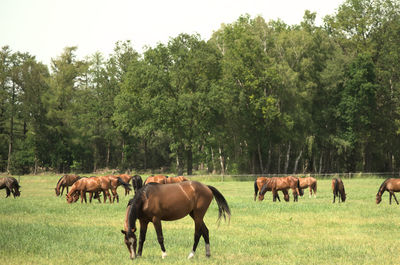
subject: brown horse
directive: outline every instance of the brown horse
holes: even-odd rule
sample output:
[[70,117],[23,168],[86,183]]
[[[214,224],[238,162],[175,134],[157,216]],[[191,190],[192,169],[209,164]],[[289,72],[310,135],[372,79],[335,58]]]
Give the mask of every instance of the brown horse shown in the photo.
[[[271,184],[270,188],[271,190],[273,194],[273,201],[275,202],[278,195],[277,191],[281,190],[284,193],[285,197],[285,201],[289,201],[289,198],[287,192],[288,189],[292,189],[292,192],[294,197],[294,201],[297,202],[298,200],[298,195],[302,196],[303,192],[300,187],[299,180],[298,178],[292,176],[289,176],[285,177],[275,177],[271,178]],[[265,193],[269,188],[267,185],[264,185],[260,192],[261,196],[265,194]],[[284,191],[284,190],[286,190],[286,195]],[[260,195],[259,198],[260,200]]]
[[131,259],[136,258],[137,238],[135,234],[136,230],[136,220],[139,219],[140,225],[140,236],[139,241],[138,256],[141,256],[149,222],[153,223],[162,252],[162,259],[167,256],[163,237],[161,221],[170,221],[177,220],[189,215],[193,218],[195,225],[194,244],[191,252],[188,257],[189,259],[193,257],[201,236],[205,239],[206,257],[210,257],[209,232],[203,220],[205,214],[214,196],[219,209],[218,221],[222,216],[226,219],[226,213],[230,219],[230,209],[223,195],[215,188],[211,186],[207,186],[201,183],[193,181],[187,181],[178,183],[166,185],[150,184],[142,187],[129,202],[126,212],[124,230],[120,230],[124,235],[124,240],[130,254]]
[[[333,180],[332,178],[332,182],[333,198],[333,203],[335,203],[335,198],[338,197],[339,204],[341,199],[344,203],[346,199],[346,195],[344,185],[341,179],[339,178],[334,178]],[[339,196],[340,194],[340,198]]]
[[166,184],[166,183],[168,176],[160,175],[156,175],[154,176],[150,176],[145,180],[144,185],[148,184],[149,183],[153,183]]
[[189,181],[189,179],[183,176],[179,176],[175,177],[170,177],[166,178],[165,183],[166,184],[177,183],[187,181]]
[[[56,196],[60,196],[63,194],[64,188],[66,188],[68,194],[68,190],[69,186],[72,186],[75,182],[81,178],[80,176],[71,174],[72,175],[65,175],[60,178],[57,183],[55,190]],[[61,188],[61,193],[60,191]]]
[[[259,201],[262,201],[264,198],[265,193],[268,191],[272,191],[272,180],[271,178],[263,177],[259,177],[255,180],[254,184],[254,188],[255,192],[254,197],[254,201],[256,201],[258,191],[260,191],[259,197]],[[284,198],[287,202],[289,199],[287,190],[282,190],[282,191],[284,194]],[[264,185],[266,185],[266,189],[261,194],[261,190]],[[277,193],[277,199],[280,201],[279,195]]]
[[391,204],[392,200],[392,196],[393,196],[397,204],[399,204],[395,195],[394,192],[399,192],[400,190],[400,179],[398,178],[389,178],[385,180],[381,185],[376,196],[376,204],[378,204],[381,202],[382,198],[382,194],[386,191],[388,191],[390,195],[389,200],[389,204]]
[[79,192],[81,196],[81,202],[82,204],[84,199],[86,203],[87,201],[86,196],[86,192],[90,192],[90,202],[91,200],[93,191],[94,193],[102,191],[104,196],[104,202],[105,204],[108,197],[111,204],[111,197],[109,193],[109,189],[111,189],[111,181],[109,177],[91,177],[89,178],[82,178],[77,181],[72,185],[71,189],[67,195],[66,195],[68,203],[76,202],[79,197]]
[[117,200],[117,204],[119,201],[119,196],[117,192],[117,190],[118,186],[123,185],[126,192],[128,189],[128,194],[130,190],[131,191],[129,184],[122,180],[122,179],[119,174],[118,176],[110,175],[111,176],[106,176],[104,177],[109,178],[110,182],[110,188],[113,195],[113,200],[112,200],[114,203],[116,198]]
[[303,178],[299,178],[300,183],[300,187],[301,189],[305,189],[305,188],[309,187],[309,195],[310,199],[312,197],[312,193],[314,193],[314,197],[316,198],[317,186],[317,180],[313,177],[307,177]]
[[10,196],[10,193],[12,193],[14,198],[20,196],[20,190],[19,190],[21,187],[18,182],[14,177],[2,177],[4,178],[0,178],[0,189],[6,189],[6,198]]
[[[116,175],[116,176],[121,178],[124,182],[129,184],[129,183],[133,177],[134,176],[131,176],[127,174],[119,174],[121,175]],[[131,190],[129,187],[129,189],[125,186],[124,185],[125,191],[125,196],[129,194]]]

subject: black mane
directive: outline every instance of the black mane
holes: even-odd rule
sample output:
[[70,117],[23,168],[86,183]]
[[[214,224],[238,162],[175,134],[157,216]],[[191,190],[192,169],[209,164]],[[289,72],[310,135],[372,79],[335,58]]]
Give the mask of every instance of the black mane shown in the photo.
[[380,191],[382,194],[383,192],[386,187],[387,181],[391,178],[387,178],[381,185],[379,189],[378,190],[377,196],[378,194],[379,196]]

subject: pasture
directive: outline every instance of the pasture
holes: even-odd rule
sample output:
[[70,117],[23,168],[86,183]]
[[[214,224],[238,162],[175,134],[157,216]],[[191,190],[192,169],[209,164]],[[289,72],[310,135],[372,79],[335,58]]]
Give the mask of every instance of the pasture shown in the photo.
[[[211,259],[205,258],[204,240],[201,238],[195,257],[188,263],[199,264],[391,264],[398,264],[400,257],[400,207],[395,204],[389,205],[388,193],[384,194],[381,204],[375,205],[375,196],[383,179],[372,178],[368,179],[343,179],[347,195],[346,203],[332,204],[331,180],[318,180],[317,198],[308,198],[308,188],[298,203],[294,203],[291,193],[290,202],[272,202],[272,193],[268,192],[263,202],[253,202],[253,182],[217,181],[206,179],[202,182],[215,187],[224,195],[229,204],[232,214],[230,223],[222,221],[218,227],[217,221],[218,211],[216,203],[212,202],[204,220],[210,231]],[[91,204],[66,204],[65,193],[62,198],[55,196],[54,189],[59,176],[52,176],[24,176],[20,178],[21,198],[5,198],[5,190],[0,190],[0,264],[188,264],[187,258],[193,243],[194,224],[190,216],[175,222],[163,222],[164,241],[168,256],[165,260],[161,260],[161,252],[153,226],[150,223],[142,257],[131,261],[120,231],[123,227],[126,207],[130,196],[125,197],[123,189],[119,186],[120,204],[100,204],[96,201]]]

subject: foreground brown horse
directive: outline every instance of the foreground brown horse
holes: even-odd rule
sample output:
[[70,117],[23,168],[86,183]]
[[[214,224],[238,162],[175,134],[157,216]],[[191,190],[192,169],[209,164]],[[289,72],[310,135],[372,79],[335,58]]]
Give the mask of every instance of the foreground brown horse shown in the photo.
[[381,202],[382,198],[382,194],[386,191],[388,191],[390,195],[389,200],[389,204],[391,204],[392,200],[392,196],[393,196],[397,204],[399,204],[395,195],[394,192],[399,192],[400,190],[400,179],[398,178],[389,178],[385,180],[381,185],[376,196],[376,204],[378,204]]
[[[81,178],[80,176],[72,174],[68,175],[69,174],[62,176],[58,181],[55,190],[56,196],[60,196],[63,194],[64,188],[66,188],[68,194],[68,187],[73,185],[75,182]],[[61,193],[60,191],[61,188]]]
[[346,199],[346,195],[344,185],[341,179],[339,178],[334,178],[333,180],[332,178],[332,182],[333,198],[333,203],[335,203],[335,198],[338,197],[339,204],[341,199],[344,203]]
[[[254,201],[256,201],[258,191],[260,191],[259,197],[259,201],[261,201],[264,199],[265,192],[267,191],[272,191],[272,178],[263,177],[259,177],[255,180],[254,184],[254,188],[255,192],[254,197]],[[287,190],[282,190],[282,191],[284,194],[284,198],[287,202],[289,199]],[[262,194],[261,195],[261,190],[264,185],[266,185],[266,188],[264,193]],[[280,201],[279,195],[277,193],[277,199]]]
[[304,192],[300,188],[299,179],[295,177],[291,176],[286,176],[288,177],[275,177],[271,178],[270,188],[268,185],[264,185],[262,188],[260,192],[259,199],[263,199],[263,195],[265,194],[267,190],[271,189],[271,190],[273,194],[273,201],[275,202],[278,196],[278,191],[280,190],[284,193],[285,199],[285,201],[289,201],[289,196],[287,192],[288,189],[291,189],[294,197],[294,201],[297,202],[298,200],[298,195],[302,196]]
[[309,195],[310,199],[312,197],[312,193],[314,193],[314,197],[316,198],[317,186],[317,180],[313,177],[307,177],[303,178],[299,178],[300,183],[300,187],[301,189],[305,189],[305,188],[309,187]]
[[98,177],[82,178],[77,181],[72,185],[71,189],[67,195],[66,195],[68,203],[77,202],[80,193],[81,197],[81,202],[82,204],[84,199],[87,203],[86,196],[86,192],[90,192],[90,202],[92,197],[92,193],[101,192],[102,190],[104,197],[104,204],[108,197],[111,204],[111,197],[109,193],[109,189],[111,189],[111,182],[110,178],[105,176],[106,177]]
[[154,176],[150,176],[145,180],[144,185],[151,183],[167,184],[166,183],[166,179],[167,181],[168,176],[162,175],[156,175]]
[[4,177],[0,178],[0,189],[6,189],[6,198],[10,196],[10,193],[12,193],[14,198],[20,196],[20,192],[19,188],[21,188],[21,187],[18,182],[14,177]]
[[136,258],[137,238],[135,234],[136,230],[136,220],[139,219],[140,225],[140,231],[139,246],[137,255],[141,257],[149,221],[153,223],[162,252],[162,259],[167,256],[163,237],[161,221],[170,221],[177,220],[189,215],[193,218],[195,224],[194,243],[191,252],[188,257],[189,259],[193,257],[201,236],[205,239],[206,257],[210,257],[209,232],[203,220],[205,214],[214,196],[219,209],[219,214],[218,221],[222,216],[226,217],[227,214],[230,219],[230,209],[223,195],[215,188],[211,186],[207,186],[201,183],[193,181],[187,181],[178,183],[166,185],[162,185],[151,183],[142,187],[129,202],[126,212],[124,230],[120,230],[124,235],[124,240],[130,254],[131,259]]

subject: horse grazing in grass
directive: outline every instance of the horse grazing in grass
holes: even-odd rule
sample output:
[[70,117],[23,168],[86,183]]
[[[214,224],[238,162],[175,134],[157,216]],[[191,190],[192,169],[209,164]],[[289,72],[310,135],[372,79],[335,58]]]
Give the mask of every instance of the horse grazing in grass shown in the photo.
[[[286,176],[288,177],[275,177],[271,178],[271,184],[270,188],[273,194],[273,201],[275,202],[278,196],[278,191],[281,190],[284,194],[285,198],[285,201],[289,201],[289,196],[287,192],[288,189],[291,189],[294,197],[294,202],[298,201],[298,195],[302,196],[303,192],[300,188],[299,179],[295,177],[291,176]],[[268,185],[264,185],[260,192],[260,195],[263,195],[269,187],[266,186]]]
[[144,185],[151,183],[153,183],[166,184],[168,176],[160,175],[156,175],[154,176],[150,176],[145,180]]
[[119,196],[117,192],[117,187],[121,185],[123,185],[125,189],[125,191],[131,191],[130,185],[127,182],[123,181],[121,177],[120,176],[116,176],[110,175],[111,176],[106,176],[104,177],[108,177],[110,181],[110,188],[113,195],[113,200],[112,200],[114,203],[116,198],[117,200],[117,204],[119,201]]
[[205,239],[206,257],[210,257],[209,231],[203,220],[205,214],[214,196],[219,209],[219,214],[218,221],[223,216],[225,220],[227,214],[230,219],[230,210],[228,204],[222,194],[215,188],[211,186],[207,186],[201,183],[193,181],[185,181],[183,182],[166,185],[161,185],[153,183],[144,186],[135,194],[134,198],[129,201],[126,212],[124,230],[120,230],[124,235],[124,240],[130,254],[131,259],[136,258],[137,238],[135,234],[136,230],[136,220],[139,219],[140,225],[140,230],[139,245],[137,255],[141,257],[149,221],[153,223],[162,252],[162,259],[167,256],[163,237],[161,221],[170,221],[177,220],[189,215],[193,218],[195,224],[194,243],[188,258],[192,258],[194,255],[201,236]]
[[300,183],[300,187],[301,189],[305,189],[305,188],[309,187],[309,195],[310,199],[312,197],[312,193],[314,193],[314,197],[316,197],[317,187],[317,180],[313,177],[307,177],[303,178],[299,178]]
[[376,196],[376,204],[378,204],[381,202],[382,198],[382,194],[386,191],[388,191],[390,195],[389,198],[389,204],[391,204],[392,200],[392,196],[393,196],[397,204],[399,204],[395,195],[394,192],[399,192],[400,190],[400,179],[398,178],[389,178],[385,180],[381,185]]
[[179,176],[175,177],[170,177],[166,178],[165,183],[166,184],[177,183],[187,181],[189,181],[189,179],[183,176]]
[[140,175],[134,175],[132,178],[132,186],[134,190],[135,194],[143,185],[143,181]]
[[333,180],[332,178],[332,182],[333,198],[333,203],[335,203],[335,198],[338,197],[339,204],[341,199],[344,203],[346,199],[346,195],[344,185],[341,179],[339,178],[334,178]]
[[[255,180],[254,184],[254,188],[255,192],[254,197],[254,201],[256,201],[257,195],[260,190],[259,197],[259,201],[262,201],[264,198],[265,193],[268,191],[272,191],[272,178],[263,177],[259,177]],[[284,198],[287,202],[289,199],[287,190],[282,190],[282,191],[284,194]],[[279,195],[277,193],[277,199],[280,201]],[[265,188],[263,191],[262,189],[265,184]],[[262,190],[263,192],[260,191]]]
[[[128,183],[132,180],[130,179],[133,179],[133,176],[126,174],[119,174],[121,175],[116,175],[116,177],[120,177],[124,182],[130,184]],[[130,187],[128,190],[128,188],[124,186],[125,190],[125,196],[129,194],[131,190]]]
[[77,202],[80,193],[81,197],[81,202],[82,204],[84,199],[87,203],[86,196],[86,192],[90,192],[90,202],[92,197],[92,193],[101,192],[102,190],[104,197],[104,202],[105,204],[108,197],[111,204],[111,197],[109,193],[109,189],[111,189],[111,181],[109,177],[105,176],[106,177],[98,177],[82,178],[75,182],[72,186],[70,192],[66,196],[68,203]]
[[[71,174],[69,176],[68,174],[63,176],[57,182],[55,190],[56,196],[60,196],[63,194],[64,188],[66,188],[68,194],[68,190],[69,186],[72,186],[75,182],[81,178],[80,176]],[[61,193],[60,191],[61,188]]]
[[6,198],[10,196],[11,192],[12,193],[14,198],[19,197],[20,195],[20,190],[19,190],[21,187],[18,182],[14,177],[4,177],[0,178],[0,189],[6,189]]

